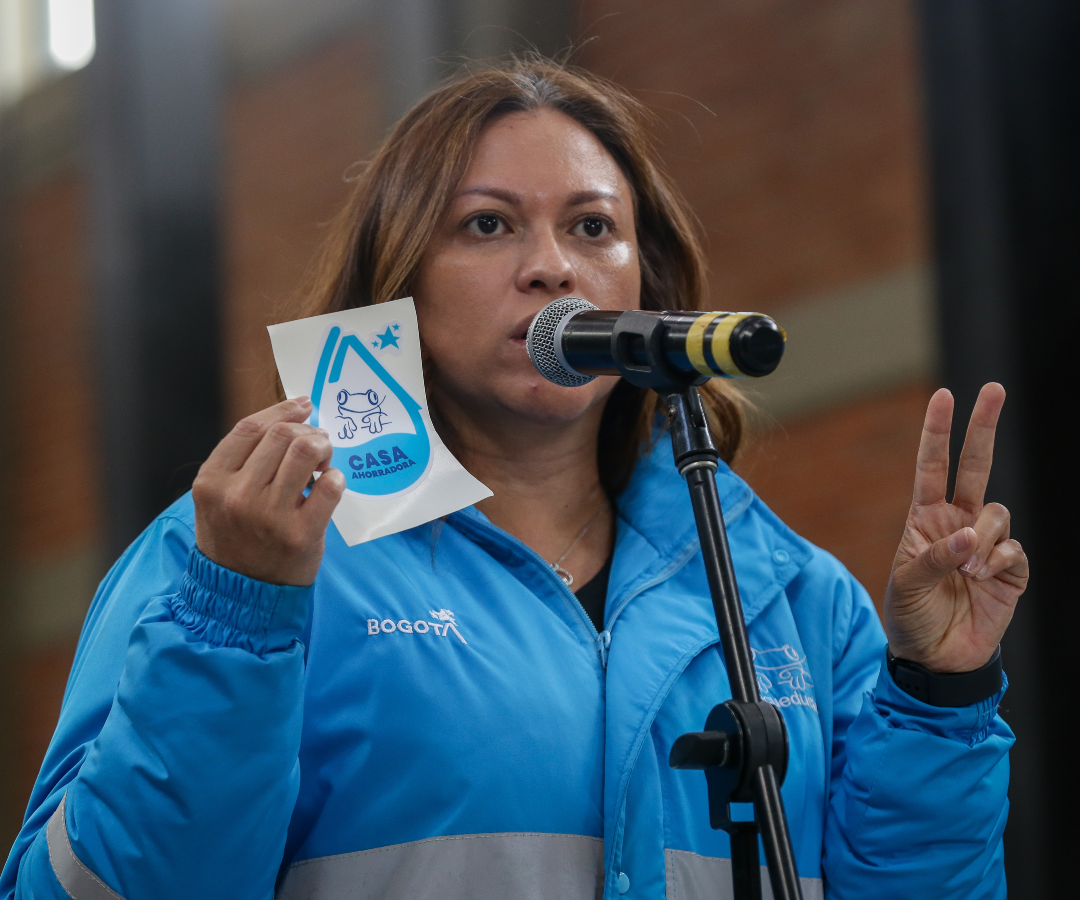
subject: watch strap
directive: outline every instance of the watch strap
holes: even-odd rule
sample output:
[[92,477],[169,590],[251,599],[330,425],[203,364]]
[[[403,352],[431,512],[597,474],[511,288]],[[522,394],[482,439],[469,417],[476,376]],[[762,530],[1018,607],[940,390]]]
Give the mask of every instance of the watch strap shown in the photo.
[[955,673],[942,673],[934,672],[922,665],[911,661],[897,658],[886,648],[887,667],[896,685],[908,694],[929,705],[939,707],[961,707],[970,706],[992,697],[1001,690],[1003,683],[1003,672],[1000,644],[991,659],[981,668],[969,672]]

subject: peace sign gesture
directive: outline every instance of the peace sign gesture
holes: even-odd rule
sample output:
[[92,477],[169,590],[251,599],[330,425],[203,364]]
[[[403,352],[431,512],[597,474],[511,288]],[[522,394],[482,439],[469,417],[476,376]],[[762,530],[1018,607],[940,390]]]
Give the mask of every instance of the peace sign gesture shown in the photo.
[[928,406],[919,448],[913,500],[893,567],[884,605],[884,618],[891,651],[896,657],[917,662],[936,672],[963,672],[978,669],[990,660],[1012,617],[1014,608],[1028,581],[1028,561],[1018,541],[1010,539],[1010,513],[999,503],[982,503],[991,467],[996,425],[1006,395],[1001,385],[994,383],[983,386],[972,413],[960,459],[952,504],[946,502],[950,431],[954,404],[952,396],[945,388],[935,392]]

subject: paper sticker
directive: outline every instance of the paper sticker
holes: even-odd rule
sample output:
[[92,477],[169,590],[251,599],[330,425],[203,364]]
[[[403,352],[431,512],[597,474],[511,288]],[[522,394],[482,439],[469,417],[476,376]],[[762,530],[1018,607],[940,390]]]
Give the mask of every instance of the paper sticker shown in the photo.
[[332,465],[345,473],[346,490],[332,520],[349,546],[414,527],[489,497],[492,492],[469,474],[452,456],[433,429],[426,406],[417,322],[412,298],[308,318],[268,328],[278,369],[287,398],[309,395],[314,406],[309,422],[328,431],[334,449]]

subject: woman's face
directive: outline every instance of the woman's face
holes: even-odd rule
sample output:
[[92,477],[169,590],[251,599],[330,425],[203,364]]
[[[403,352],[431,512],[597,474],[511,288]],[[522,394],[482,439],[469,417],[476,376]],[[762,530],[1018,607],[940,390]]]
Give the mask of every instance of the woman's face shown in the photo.
[[571,423],[592,411],[596,415],[618,379],[604,376],[580,388],[559,387],[545,380],[534,368],[525,349],[525,333],[534,315],[550,301],[567,295],[581,297],[605,310],[640,307],[640,279],[632,191],[616,162],[590,132],[562,113],[545,110],[534,113],[513,113],[497,119],[482,133],[468,168],[423,259],[415,289],[420,330],[435,369],[438,397],[472,417],[527,420],[552,425]]

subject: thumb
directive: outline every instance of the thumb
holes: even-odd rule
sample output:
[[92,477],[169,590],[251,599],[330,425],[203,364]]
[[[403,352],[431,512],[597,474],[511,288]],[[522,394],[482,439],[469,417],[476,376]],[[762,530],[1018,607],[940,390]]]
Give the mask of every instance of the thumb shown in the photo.
[[968,560],[977,547],[978,538],[974,528],[966,527],[945,538],[937,541],[911,562],[909,572],[913,581],[922,582],[924,586],[933,585],[957,569]]
[[336,468],[327,468],[316,480],[302,506],[303,513],[311,526],[320,529],[325,529],[344,492],[346,484],[344,474]]

